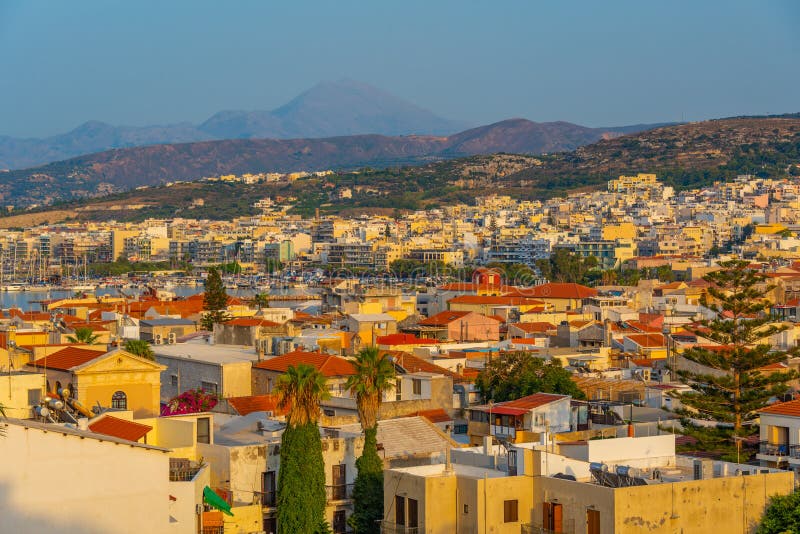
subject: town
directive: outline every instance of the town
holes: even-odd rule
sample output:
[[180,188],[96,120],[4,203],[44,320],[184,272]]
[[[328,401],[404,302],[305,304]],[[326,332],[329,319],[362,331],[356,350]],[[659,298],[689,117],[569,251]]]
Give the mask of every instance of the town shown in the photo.
[[[401,533],[752,532],[773,497],[792,494],[800,471],[800,341],[800,180],[745,176],[707,188],[675,191],[652,173],[611,177],[605,189],[536,202],[501,195],[478,197],[475,202],[389,216],[290,215],[291,199],[252,199],[262,214],[225,221],[172,218],[140,222],[69,222],[0,231],[4,306],[0,320],[0,449],[8,460],[0,484],[14,508],[3,516],[4,529],[26,532],[56,522],[71,532],[259,533],[324,531]],[[291,492],[324,516],[324,525],[312,525],[286,502]],[[59,492],[58,506],[40,507],[40,492]]]

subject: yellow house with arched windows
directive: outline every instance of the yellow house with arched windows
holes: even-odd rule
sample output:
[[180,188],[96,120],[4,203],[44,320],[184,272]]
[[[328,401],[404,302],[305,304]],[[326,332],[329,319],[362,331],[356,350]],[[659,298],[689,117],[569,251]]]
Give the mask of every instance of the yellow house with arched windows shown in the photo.
[[155,362],[132,354],[120,349],[109,351],[72,347],[68,347],[27,364],[46,374],[48,392],[57,393],[59,388],[69,388],[71,395],[86,411],[98,405],[107,408],[113,408],[132,411],[135,418],[157,416],[160,411],[160,374],[166,367]]

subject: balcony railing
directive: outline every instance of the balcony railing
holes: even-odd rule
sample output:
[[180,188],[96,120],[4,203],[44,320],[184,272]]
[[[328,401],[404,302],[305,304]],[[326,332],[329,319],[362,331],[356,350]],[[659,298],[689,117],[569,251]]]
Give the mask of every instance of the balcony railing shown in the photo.
[[763,455],[785,457],[789,457],[790,448],[789,444],[779,444],[771,443],[767,441],[760,441],[759,444],[759,453]]
[[347,500],[352,498],[353,484],[341,484],[339,485],[332,485],[326,486],[326,495],[327,501],[336,501]]
[[270,491],[268,492],[253,492],[254,496],[253,504],[260,503],[264,507],[276,507],[277,495],[277,491]]
[[399,525],[393,522],[385,521],[381,521],[381,534],[420,534],[422,530],[418,527],[410,527],[402,525]]

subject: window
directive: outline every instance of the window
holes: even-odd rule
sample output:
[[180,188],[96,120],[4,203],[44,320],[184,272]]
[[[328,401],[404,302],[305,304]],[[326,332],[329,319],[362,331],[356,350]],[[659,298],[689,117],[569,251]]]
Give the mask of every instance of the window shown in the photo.
[[112,395],[111,404],[113,409],[127,410],[127,397],[125,393],[121,391],[117,391]]
[[201,389],[208,393],[217,394],[218,394],[218,384],[212,382],[202,381],[201,382]]
[[395,391],[396,401],[398,401],[402,400],[402,380],[403,379],[399,378],[396,380],[396,384]]
[[396,494],[395,503],[395,521],[396,525],[401,526],[405,526],[405,497]]
[[28,406],[38,406],[40,402],[41,398],[41,389],[29,389],[27,394],[28,396]]
[[276,506],[276,471],[268,471],[263,473],[262,474],[262,506],[272,507]]
[[464,504],[463,507],[463,512],[464,514],[468,514],[469,512],[469,506],[468,504]]
[[178,377],[176,374],[172,374],[174,375],[171,375],[171,386],[176,387],[178,387]]
[[197,418],[197,442],[200,443],[210,444],[210,418],[207,417]]
[[504,523],[517,522],[518,520],[518,500],[504,500]]
[[548,530],[558,533],[562,532],[563,521],[562,504],[551,502],[543,502],[543,527]]
[[332,528],[334,534],[342,534],[347,532],[346,511],[344,510],[337,510],[334,512]]
[[333,417],[335,416],[335,412],[333,409],[329,409],[325,408],[324,410],[323,408],[323,414],[328,417]]
[[412,386],[413,394],[416,395],[421,395],[422,393],[422,386],[421,388],[422,383],[421,379],[412,379]]
[[413,528],[418,528],[418,500],[409,498],[408,501],[408,527]]

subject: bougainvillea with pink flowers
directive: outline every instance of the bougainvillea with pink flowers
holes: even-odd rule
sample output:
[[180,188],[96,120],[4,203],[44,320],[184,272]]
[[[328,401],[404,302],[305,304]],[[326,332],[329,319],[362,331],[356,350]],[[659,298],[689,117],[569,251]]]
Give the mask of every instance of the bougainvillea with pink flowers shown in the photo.
[[182,393],[172,399],[161,408],[161,416],[189,414],[209,411],[217,405],[218,401],[218,396],[214,393],[208,392],[202,389],[193,389]]

